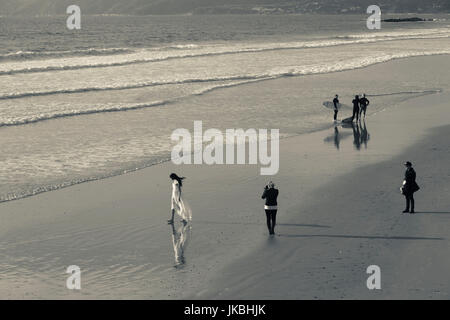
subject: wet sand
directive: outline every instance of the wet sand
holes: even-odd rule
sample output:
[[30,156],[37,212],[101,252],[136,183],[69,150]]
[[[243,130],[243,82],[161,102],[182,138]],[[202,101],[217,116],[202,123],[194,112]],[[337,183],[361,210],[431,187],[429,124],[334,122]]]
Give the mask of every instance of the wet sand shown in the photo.
[[[449,298],[449,232],[447,226],[450,205],[447,167],[450,159],[448,137],[450,132],[449,93],[445,91],[438,94],[426,95],[405,101],[394,108],[370,116],[361,127],[329,129],[282,140],[280,146],[280,172],[273,179],[280,191],[277,236],[268,238],[261,194],[268,177],[259,176],[259,166],[191,166],[181,167],[166,163],[121,176],[82,184],[20,200],[0,204],[0,298],[63,299],[170,299],[188,298],[277,299],[370,298],[379,299],[402,298]],[[188,177],[183,191],[193,210],[193,221],[184,255],[186,262],[184,266],[175,268],[171,226],[166,225],[170,207],[170,172],[176,172]],[[402,181],[404,160],[412,160],[418,174],[418,183],[422,188],[416,196],[417,215],[401,215],[405,201],[398,190]],[[365,286],[367,265],[379,265],[382,273],[382,291],[369,291]],[[77,292],[66,289],[66,267],[77,264],[82,269],[82,289]],[[432,58],[411,59],[411,69],[421,60],[423,69]],[[339,77],[351,78],[365,69],[339,73]],[[388,63],[371,67],[375,71],[388,70]],[[337,74],[320,76],[331,82]]]
[[[447,164],[450,159],[450,146],[448,142],[450,126],[444,126],[431,130],[426,137],[400,155],[377,164],[357,168],[355,172],[347,174],[314,191],[318,196],[310,198],[303,204],[281,211],[276,237],[267,239],[257,250],[227,267],[208,293],[195,297],[222,299],[248,299],[256,297],[260,299],[450,299],[450,260],[449,256],[450,238],[448,227],[450,215],[449,182],[450,174]],[[402,180],[402,163],[413,158],[418,174],[418,181],[422,189],[416,195],[416,214],[401,213],[405,206],[404,198],[398,190]],[[381,268],[381,290],[368,290],[366,268],[375,264]]]

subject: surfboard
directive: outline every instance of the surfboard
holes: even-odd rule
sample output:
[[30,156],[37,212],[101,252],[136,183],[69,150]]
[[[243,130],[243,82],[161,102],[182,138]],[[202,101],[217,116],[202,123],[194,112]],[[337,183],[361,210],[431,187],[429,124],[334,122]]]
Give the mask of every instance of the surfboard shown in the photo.
[[[325,101],[324,103],[323,101],[323,106],[324,106],[329,109],[333,109],[334,111],[334,103],[331,101]],[[348,107],[347,105],[339,103],[338,105],[338,109],[341,109],[343,107]]]

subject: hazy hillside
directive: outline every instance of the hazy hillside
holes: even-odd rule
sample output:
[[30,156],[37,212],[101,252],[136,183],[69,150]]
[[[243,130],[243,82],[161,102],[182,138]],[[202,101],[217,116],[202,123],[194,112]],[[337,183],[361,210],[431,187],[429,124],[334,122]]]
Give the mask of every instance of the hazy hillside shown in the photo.
[[[0,0],[0,15],[20,14],[29,15],[64,14],[68,5],[77,4],[81,6],[83,13],[90,14],[180,14],[191,13],[195,14],[210,13],[313,13],[349,13],[364,12],[368,5],[373,4],[374,0],[242,0],[8,0]],[[377,2],[384,12],[450,12],[450,0],[382,0]]]

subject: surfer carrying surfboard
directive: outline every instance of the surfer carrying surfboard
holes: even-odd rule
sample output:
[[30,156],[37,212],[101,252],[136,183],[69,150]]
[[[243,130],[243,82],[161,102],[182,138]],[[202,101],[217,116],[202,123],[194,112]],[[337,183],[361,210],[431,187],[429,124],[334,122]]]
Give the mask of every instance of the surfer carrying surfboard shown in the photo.
[[334,121],[337,121],[337,115],[339,110],[338,109],[339,101],[338,96],[336,93],[334,100],[333,98],[334,110]]

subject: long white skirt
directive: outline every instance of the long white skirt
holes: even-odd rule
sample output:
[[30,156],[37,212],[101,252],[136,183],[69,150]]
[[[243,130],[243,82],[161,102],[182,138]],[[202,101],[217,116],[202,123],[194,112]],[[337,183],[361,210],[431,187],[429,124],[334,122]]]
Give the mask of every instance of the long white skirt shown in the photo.
[[179,200],[172,198],[172,202],[171,209],[175,210],[175,211],[183,220],[190,221],[192,220],[192,213],[190,208],[186,201],[181,198]]

